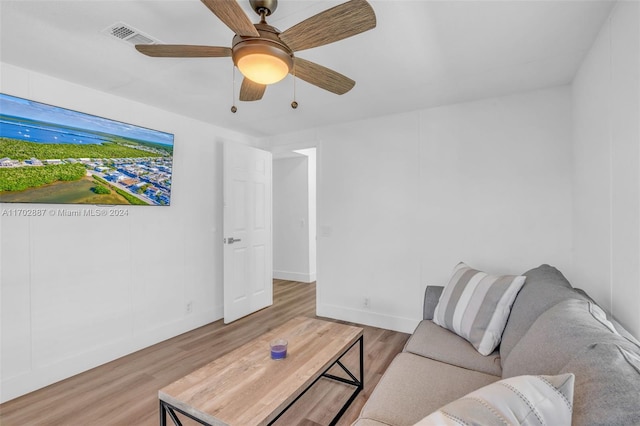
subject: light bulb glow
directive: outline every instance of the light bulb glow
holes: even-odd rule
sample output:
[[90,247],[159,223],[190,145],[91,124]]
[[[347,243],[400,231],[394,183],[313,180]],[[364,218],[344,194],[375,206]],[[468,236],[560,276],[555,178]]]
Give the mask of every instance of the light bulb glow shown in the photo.
[[275,83],[283,79],[289,73],[289,67],[287,63],[276,56],[262,53],[250,53],[238,59],[237,64],[239,70],[245,77],[256,83],[267,85]]

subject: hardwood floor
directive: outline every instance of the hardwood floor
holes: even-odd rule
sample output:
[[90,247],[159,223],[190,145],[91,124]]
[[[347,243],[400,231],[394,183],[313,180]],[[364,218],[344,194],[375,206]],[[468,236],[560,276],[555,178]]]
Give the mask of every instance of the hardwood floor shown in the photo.
[[[279,280],[274,280],[274,305],[228,325],[224,325],[221,320],[199,328],[8,402],[0,406],[0,426],[63,425],[141,425],[146,426],[157,425],[159,421],[157,391],[167,385],[254,338],[296,316],[315,317],[315,285]],[[339,425],[350,425],[357,417],[366,400],[395,355],[401,351],[407,339],[407,334],[363,326],[365,347],[365,387],[340,420]],[[322,379],[306,394],[278,421],[278,425],[290,425],[307,426],[326,425],[338,410],[348,392],[344,385]],[[343,361],[348,367],[357,362],[357,351],[351,351]],[[185,426],[198,424],[187,419],[182,419]]]

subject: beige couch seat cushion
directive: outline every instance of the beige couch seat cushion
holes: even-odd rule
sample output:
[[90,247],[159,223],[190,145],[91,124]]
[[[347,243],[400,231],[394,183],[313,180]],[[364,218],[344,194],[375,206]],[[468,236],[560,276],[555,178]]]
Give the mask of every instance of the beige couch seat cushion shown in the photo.
[[486,357],[482,355],[465,339],[429,320],[423,320],[417,327],[405,346],[404,351],[457,366],[501,377],[502,372],[500,358],[498,349]]
[[360,426],[377,424],[369,422],[373,420],[385,424],[399,426],[412,425],[439,408],[473,391],[501,379],[496,376],[465,369],[410,353],[400,353],[392,362],[369,398],[362,410],[360,417],[354,425]]
[[359,418],[357,421],[352,424],[352,426],[389,426],[388,424],[377,421],[376,420]]

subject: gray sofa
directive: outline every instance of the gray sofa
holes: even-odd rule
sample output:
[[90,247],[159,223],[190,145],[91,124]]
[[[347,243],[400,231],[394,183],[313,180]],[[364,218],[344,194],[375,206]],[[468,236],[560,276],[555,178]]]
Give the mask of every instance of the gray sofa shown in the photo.
[[431,321],[442,287],[427,287],[424,302],[424,318],[408,341],[403,351],[394,359],[365,404],[354,426],[412,425],[439,408],[481,387],[506,378],[522,375],[554,375],[570,372],[575,374],[572,425],[640,425],[640,343],[613,320],[602,318],[599,314],[603,313],[584,292],[573,288],[558,270],[548,265],[543,265],[525,273],[527,280],[515,299],[499,347],[489,356],[481,356],[470,343]]

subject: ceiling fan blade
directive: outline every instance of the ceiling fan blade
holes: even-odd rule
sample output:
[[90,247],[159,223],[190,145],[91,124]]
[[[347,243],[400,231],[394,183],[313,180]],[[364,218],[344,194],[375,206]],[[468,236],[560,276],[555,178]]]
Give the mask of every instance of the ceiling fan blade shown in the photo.
[[365,0],[350,0],[311,17],[286,30],[279,35],[280,39],[294,52],[328,44],[353,36],[376,27],[376,16],[370,4]]
[[291,74],[311,84],[336,94],[341,95],[352,89],[355,85],[355,81],[335,71],[315,63],[299,58],[294,58],[294,67]]
[[148,56],[155,57],[230,57],[232,52],[230,48],[225,47],[209,46],[187,45],[168,45],[146,44],[139,44],[134,46],[138,51]]
[[256,101],[262,99],[266,89],[266,85],[256,83],[249,79],[245,77],[243,80],[240,90],[239,101]]
[[259,37],[260,35],[252,23],[236,0],[201,0],[220,20],[239,36],[250,36]]

